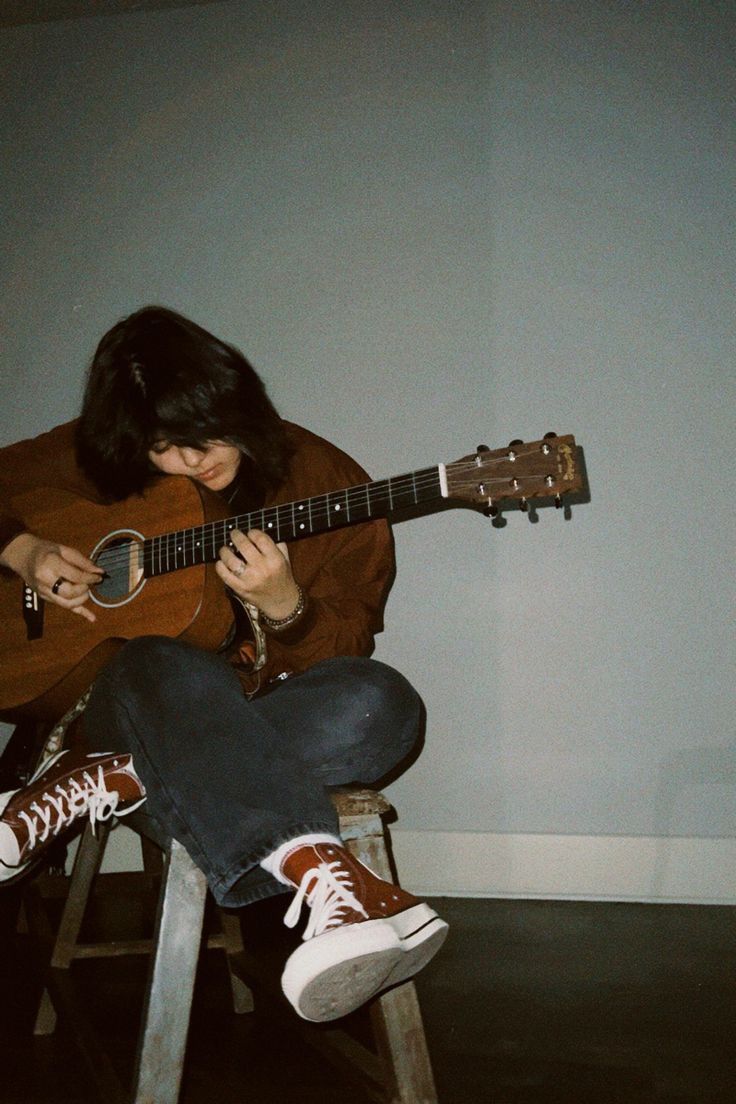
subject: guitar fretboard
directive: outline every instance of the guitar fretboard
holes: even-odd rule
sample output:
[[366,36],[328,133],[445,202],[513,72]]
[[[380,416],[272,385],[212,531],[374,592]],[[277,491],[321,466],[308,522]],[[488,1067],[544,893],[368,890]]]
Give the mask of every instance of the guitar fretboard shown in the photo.
[[436,500],[443,496],[443,465],[439,465],[410,473],[247,513],[146,539],[143,543],[143,573],[147,578],[192,566],[216,561],[221,547],[227,544],[230,532],[235,528],[245,532],[252,529],[259,529],[269,534],[276,542],[292,541],[355,523],[389,515],[397,511]]

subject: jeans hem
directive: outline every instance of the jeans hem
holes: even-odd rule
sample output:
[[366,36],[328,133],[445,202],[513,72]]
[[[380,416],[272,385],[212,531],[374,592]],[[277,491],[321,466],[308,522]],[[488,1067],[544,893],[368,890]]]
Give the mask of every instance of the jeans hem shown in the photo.
[[[285,891],[289,892],[289,887],[281,884],[259,865],[261,860],[285,843],[300,836],[314,833],[339,834],[335,823],[326,821],[318,823],[300,822],[284,830],[280,837],[258,849],[257,856],[253,850],[227,871],[219,876],[208,879],[210,889],[218,905],[225,907],[240,907],[259,899]],[[235,885],[254,874],[253,885],[243,885],[241,891],[233,893]],[[263,883],[258,877],[259,873],[263,875]]]

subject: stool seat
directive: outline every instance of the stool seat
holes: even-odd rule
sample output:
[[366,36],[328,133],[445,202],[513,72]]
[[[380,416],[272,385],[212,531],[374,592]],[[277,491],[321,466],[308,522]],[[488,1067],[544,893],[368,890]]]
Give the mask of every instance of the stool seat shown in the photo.
[[[197,963],[202,936],[207,888],[205,878],[183,847],[175,839],[163,853],[163,867],[153,939],[90,944],[79,941],[81,926],[108,840],[109,826],[102,824],[94,835],[89,824],[82,834],[59,927],[52,941],[50,963],[35,1029],[39,1035],[54,1031],[58,1013],[63,1016],[89,1065],[91,1074],[106,1104],[178,1104]],[[374,1047],[363,1045],[337,1026],[325,1031],[299,1020],[298,1025],[309,1042],[327,1057],[356,1069],[373,1098],[389,1104],[436,1104],[437,1098],[415,986],[411,980],[375,998],[368,1006]],[[125,1090],[100,1047],[92,1043],[93,1033],[74,991],[71,967],[75,959],[151,953],[132,1094]],[[393,809],[383,794],[367,789],[342,787],[331,792],[343,840],[352,853],[381,877],[396,881],[386,844],[384,820]],[[248,948],[244,948],[237,912],[218,909],[221,931],[209,937],[208,946],[223,949],[227,957],[234,1009],[237,1013],[253,1013],[255,1001],[239,966],[248,959]],[[38,938],[49,937],[48,920],[38,886],[32,882],[25,895],[28,922]],[[144,852],[150,868],[150,843],[145,840]]]

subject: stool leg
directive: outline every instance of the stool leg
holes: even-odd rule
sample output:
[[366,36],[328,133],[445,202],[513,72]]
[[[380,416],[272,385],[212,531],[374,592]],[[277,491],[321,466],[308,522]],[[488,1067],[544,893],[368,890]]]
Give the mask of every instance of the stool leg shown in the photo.
[[371,1006],[369,1010],[378,1052],[392,1088],[390,1104],[437,1104],[437,1094],[419,1004],[414,983],[409,981],[381,995]]
[[134,1084],[134,1104],[176,1104],[179,1094],[207,890],[205,877],[179,843],[173,839],[165,867],[156,926],[155,949],[143,1018],[143,1025]]
[[231,987],[234,1011],[238,1014],[254,1012],[254,1000],[252,991],[237,973],[234,964],[234,956],[244,951],[239,917],[219,908],[219,918],[222,931],[222,945],[225,952]]
[[145,836],[141,834],[139,837],[141,849],[141,854],[144,871],[148,874],[157,875],[161,873],[163,866],[163,855],[160,847],[154,843]]
[[[86,826],[81,837],[71,876],[68,892],[49,965],[54,968],[68,969],[73,959],[78,938],[93,883],[102,861],[110,829],[108,823],[97,824],[96,833],[90,824]],[[34,1034],[41,1035],[51,1034],[55,1030],[57,1017],[48,990],[44,990],[34,1026]]]
[[16,925],[16,934],[21,935],[29,935],[29,928],[26,903],[24,899],[22,899],[19,906]]
[[[391,1091],[390,1104],[437,1104],[437,1094],[421,1014],[414,983],[409,981],[383,994],[372,1003],[369,1010],[377,1048]],[[379,815],[366,815],[343,817],[340,821],[341,835],[350,851],[380,877],[390,881],[395,881],[386,845],[384,826]]]

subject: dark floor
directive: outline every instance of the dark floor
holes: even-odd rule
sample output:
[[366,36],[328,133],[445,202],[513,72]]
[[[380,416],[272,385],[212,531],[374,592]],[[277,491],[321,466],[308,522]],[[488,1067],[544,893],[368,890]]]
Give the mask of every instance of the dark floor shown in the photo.
[[[444,899],[433,903],[452,924],[448,943],[417,982],[441,1104],[734,1104],[736,1097],[736,911],[732,908],[495,900]],[[200,967],[181,1104],[367,1104],[368,1098],[301,1041],[294,1028],[294,1016],[265,1000],[255,1015],[233,1015],[222,953],[210,950]],[[49,1037],[32,1037],[32,1021],[39,990],[27,936],[14,935],[16,894],[6,889],[0,896],[0,930],[7,950],[0,971],[1,1104],[85,1104],[96,1099],[82,1065],[63,1031]],[[119,958],[105,962],[78,962],[73,967],[116,1065],[123,1072],[131,1069],[145,973],[144,960]],[[282,900],[247,909],[250,932],[281,930]],[[108,925],[103,909],[96,923]]]

